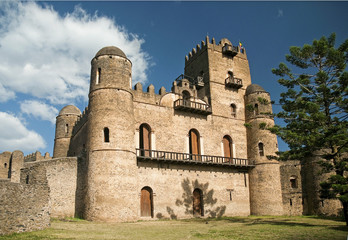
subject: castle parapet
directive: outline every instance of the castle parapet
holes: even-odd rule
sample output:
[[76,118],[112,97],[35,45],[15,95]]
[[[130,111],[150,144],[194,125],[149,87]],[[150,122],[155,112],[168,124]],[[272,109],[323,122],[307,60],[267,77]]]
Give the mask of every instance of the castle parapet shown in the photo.
[[88,107],[85,108],[85,109],[74,125],[72,134],[75,135],[87,121],[88,119]]
[[212,38],[211,42],[209,42],[209,38],[207,35],[206,40],[207,41],[202,41],[200,46],[198,43],[195,49],[194,47],[191,52],[190,51],[186,57],[185,55],[185,64],[189,62],[194,60],[196,57],[200,55],[202,51],[208,48],[209,49],[213,49],[214,51],[218,51],[222,53],[224,55],[229,57],[233,57],[238,56],[244,58],[246,58],[246,52],[244,48],[239,46],[235,46],[226,38],[221,39],[221,40],[217,45],[215,39],[216,38]]
[[47,151],[43,157],[39,151],[34,152],[36,153],[27,154],[29,155],[24,156],[24,162],[33,162],[37,161],[48,160],[52,159],[52,156],[51,158],[49,154]]

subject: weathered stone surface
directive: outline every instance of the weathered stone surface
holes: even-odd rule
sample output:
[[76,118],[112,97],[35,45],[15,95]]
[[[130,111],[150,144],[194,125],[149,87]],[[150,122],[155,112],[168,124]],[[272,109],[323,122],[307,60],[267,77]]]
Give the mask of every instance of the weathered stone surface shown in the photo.
[[[235,48],[228,39],[223,39],[218,43],[207,38],[186,56],[184,75],[174,81],[170,93],[162,87],[157,95],[152,83],[147,88],[138,82],[132,90],[132,63],[121,50],[115,47],[107,47],[100,50],[92,60],[89,100],[88,107],[82,112],[72,104],[64,107],[57,117],[53,159],[46,153],[44,157],[38,152],[24,157],[20,151],[0,153],[0,190],[0,221],[9,220],[1,228],[2,233],[39,229],[48,225],[49,214],[54,217],[81,217],[89,220],[106,221],[132,221],[147,219],[204,217],[260,215],[299,215],[303,213],[320,214],[336,214],[340,206],[327,201],[320,202],[318,193],[321,177],[317,177],[313,160],[304,165],[296,161],[283,163],[267,158],[278,152],[277,137],[263,128],[274,124],[269,93],[259,85],[251,84],[249,65],[245,49]],[[230,139],[230,156],[236,159],[247,159],[252,166],[247,167],[222,165],[190,161],[190,143],[193,129],[198,140],[195,148],[199,155],[198,159],[209,159],[204,155],[224,157],[224,139]],[[173,152],[173,159],[169,160],[159,153],[156,160],[149,157],[155,153],[148,153],[146,160],[137,157],[137,150],[145,141],[150,150]],[[143,192],[149,199],[151,211],[144,214],[141,209]],[[200,214],[193,213],[198,201],[201,205]],[[140,137],[145,130],[140,126],[146,126],[147,139]],[[182,159],[174,162],[177,152]],[[295,177],[298,185],[292,185]]]
[[7,180],[0,180],[0,235],[5,234],[43,229],[49,226],[50,222],[49,199],[49,189],[46,177],[45,167],[38,166],[30,169],[30,172],[37,177],[28,180],[29,181],[27,185],[24,178],[24,183],[18,183],[10,182]]

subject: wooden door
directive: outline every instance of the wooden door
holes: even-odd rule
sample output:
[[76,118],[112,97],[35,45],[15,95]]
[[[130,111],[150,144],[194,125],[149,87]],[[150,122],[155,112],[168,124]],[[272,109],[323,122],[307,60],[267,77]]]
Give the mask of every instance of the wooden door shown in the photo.
[[147,156],[147,157],[151,155],[149,150],[151,149],[150,142],[151,144],[150,136],[151,138],[151,131],[149,127],[145,125],[141,125],[140,130],[140,148],[145,150],[143,151],[142,152],[142,156]]
[[223,140],[224,153],[224,157],[226,157],[230,158],[231,156],[231,144],[230,140],[226,137],[224,137]]
[[202,201],[201,191],[199,189],[195,189],[193,192],[193,215],[196,215],[203,216]]
[[[223,139],[224,156],[224,157],[228,158],[232,158],[233,157],[232,154],[232,143],[231,139],[227,136],[226,135]],[[227,162],[231,160],[230,159],[226,159],[223,161]]]
[[[199,140],[199,136],[198,132],[194,131],[195,130],[190,130],[190,154],[197,155],[201,154],[200,153]],[[198,160],[199,156],[192,156],[193,161],[194,160]]]
[[152,201],[151,190],[147,188],[143,188],[141,191],[141,216],[146,217],[152,217]]

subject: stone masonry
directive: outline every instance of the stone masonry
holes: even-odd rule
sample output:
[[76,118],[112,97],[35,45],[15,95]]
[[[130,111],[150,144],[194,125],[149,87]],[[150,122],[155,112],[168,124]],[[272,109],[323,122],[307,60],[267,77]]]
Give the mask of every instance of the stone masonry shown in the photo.
[[[43,156],[38,152],[25,157],[21,151],[0,153],[1,198],[0,211],[6,224],[2,226],[2,233],[39,229],[48,225],[49,214],[53,217],[79,217],[91,220],[117,222],[156,219],[177,219],[181,218],[260,215],[302,215],[313,205],[309,201],[319,204],[318,195],[311,195],[309,183],[302,184],[310,174],[309,168],[296,161],[281,163],[270,158],[278,151],[277,138],[264,128],[274,125],[270,94],[258,84],[252,84],[246,50],[233,45],[230,40],[223,38],[219,43],[207,37],[186,56],[184,73],[174,80],[170,92],[163,87],[156,94],[152,83],[144,92],[142,84],[137,83],[132,90],[132,63],[121,49],[111,46],[102,48],[91,61],[91,75],[88,107],[82,112],[73,105],[65,106],[57,116],[54,150],[52,159],[47,153]],[[16,207],[15,218],[10,217]],[[31,204],[30,211],[24,210]]]

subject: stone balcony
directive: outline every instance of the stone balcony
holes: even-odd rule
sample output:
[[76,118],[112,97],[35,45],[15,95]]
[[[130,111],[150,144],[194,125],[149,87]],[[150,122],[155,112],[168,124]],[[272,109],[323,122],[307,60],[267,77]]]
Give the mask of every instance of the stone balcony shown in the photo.
[[234,88],[238,89],[242,87],[243,86],[242,79],[233,77],[229,77],[225,79],[225,86],[229,88]]
[[174,101],[174,109],[177,110],[189,112],[191,112],[204,115],[208,115],[212,114],[212,111],[210,105],[193,101],[189,100],[181,99],[177,99],[179,100]]
[[222,53],[226,55],[232,56],[233,57],[238,54],[238,47],[226,44],[226,46],[225,44],[222,48]]

